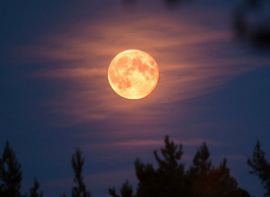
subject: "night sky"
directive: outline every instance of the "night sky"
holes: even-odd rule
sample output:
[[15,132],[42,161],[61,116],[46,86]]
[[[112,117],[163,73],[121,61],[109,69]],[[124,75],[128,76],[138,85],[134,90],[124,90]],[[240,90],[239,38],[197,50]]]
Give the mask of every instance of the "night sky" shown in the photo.
[[[208,145],[213,163],[217,165],[226,156],[232,176],[237,179],[239,186],[247,190],[253,195],[263,195],[263,189],[256,177],[248,174],[249,168],[246,162],[251,155],[256,142],[259,139],[268,159],[270,152],[270,103],[270,50],[259,50],[248,43],[242,43],[235,39],[232,30],[232,14],[239,1],[216,0],[186,0],[174,5],[169,5],[161,0],[139,0],[130,2],[118,0],[98,0],[18,1],[2,1],[0,3],[0,152],[2,154],[6,139],[10,142],[22,167],[23,175],[22,190],[27,191],[32,185],[35,177],[39,180],[44,196],[58,196],[64,192],[69,193],[73,184],[73,173],[70,160],[77,146],[83,151],[85,162],[83,174],[87,187],[95,197],[103,197],[108,196],[107,188],[112,187],[119,188],[128,178],[136,189],[137,182],[133,163],[136,158],[140,158],[143,162],[154,162],[153,150],[162,148],[164,136],[168,135],[177,143],[182,143],[184,148],[183,160],[188,167],[197,149],[204,141]],[[160,72],[160,78],[156,89],[148,97],[138,100],[130,100],[120,97],[113,91],[108,82],[107,71],[111,61],[118,53],[129,49],[138,49],[149,53],[157,62]]]

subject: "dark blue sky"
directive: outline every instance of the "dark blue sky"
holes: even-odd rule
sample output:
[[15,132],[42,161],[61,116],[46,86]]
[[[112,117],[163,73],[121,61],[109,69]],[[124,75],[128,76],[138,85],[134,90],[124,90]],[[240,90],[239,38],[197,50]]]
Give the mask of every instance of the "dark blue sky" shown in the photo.
[[[170,135],[176,142],[184,145],[184,161],[189,164],[197,148],[204,140],[208,144],[213,162],[217,164],[226,156],[233,175],[240,185],[254,195],[261,195],[263,191],[257,178],[248,174],[247,157],[251,155],[257,139],[261,140],[262,148],[269,154],[270,103],[270,64],[269,51],[262,51],[255,49],[248,43],[244,45],[234,40],[231,28],[232,19],[231,13],[238,3],[219,0],[210,0],[185,2],[173,9],[168,9],[163,1],[138,1],[134,5],[124,4],[120,1],[108,0],[100,1],[59,1],[55,2],[19,1],[1,1],[0,6],[0,91],[0,151],[3,151],[5,141],[9,140],[22,166],[23,174],[23,191],[27,190],[32,184],[34,177],[38,178],[45,196],[57,196],[71,190],[73,174],[70,163],[71,155],[77,146],[81,147],[86,161],[84,175],[88,187],[95,197],[107,196],[108,187],[119,187],[126,179],[130,179],[135,188],[136,179],[132,162],[138,157],[147,162],[154,162],[152,151],[162,147],[164,135]],[[138,49],[147,52],[156,60],[160,70],[160,80],[156,89],[150,96],[140,100],[126,100],[115,94],[109,85],[107,78],[107,70],[110,62],[118,53],[128,49]]]

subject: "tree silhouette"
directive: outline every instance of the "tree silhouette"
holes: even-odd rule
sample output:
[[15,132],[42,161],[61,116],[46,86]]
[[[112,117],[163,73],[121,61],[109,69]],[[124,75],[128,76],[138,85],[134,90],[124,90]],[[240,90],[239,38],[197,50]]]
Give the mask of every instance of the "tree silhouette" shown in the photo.
[[[86,188],[85,184],[83,181],[82,172],[84,161],[83,157],[82,156],[82,152],[79,147],[75,149],[75,154],[72,155],[71,163],[72,165],[73,170],[75,174],[75,176],[73,180],[77,185],[72,188],[71,195],[73,197],[91,197],[91,195],[90,191],[87,191]],[[60,197],[66,197],[66,195],[64,194]]]
[[83,181],[83,179],[82,175],[81,175],[84,162],[84,160],[82,157],[82,153],[80,149],[78,148],[77,147],[75,153],[72,157],[72,162],[71,160],[72,165],[75,175],[74,182],[77,183],[77,186],[74,186],[72,189],[72,197],[89,197],[91,196],[89,191],[86,190],[86,187]]
[[268,22],[269,20],[269,16],[264,14],[264,9],[270,5],[270,1],[260,0],[245,0],[235,9],[233,17],[233,28],[235,35],[243,41],[247,41],[251,43],[253,45],[262,49],[269,49],[270,45],[270,27]]
[[[8,141],[7,141],[4,149],[2,157],[0,160],[0,197],[26,197],[29,195],[25,194],[21,194],[20,192],[22,177],[21,165],[17,160],[16,156],[10,145]],[[42,197],[43,193],[42,192],[38,193],[38,190],[40,186],[36,178],[34,181],[34,186],[28,191],[30,192],[29,197]]]
[[38,190],[40,186],[39,181],[38,183],[37,179],[34,179],[34,184],[33,189],[32,187],[29,191],[29,194],[30,192],[29,197],[42,197],[43,196],[43,192],[40,192],[39,194]]
[[265,158],[265,153],[262,149],[261,151],[261,146],[259,141],[257,141],[256,145],[253,152],[252,159],[248,158],[247,162],[248,164],[252,169],[250,172],[251,174],[255,174],[260,179],[263,186],[266,190],[267,191],[264,196],[270,196],[270,165],[266,159]]
[[0,196],[3,197],[16,197],[23,196],[20,194],[21,182],[22,178],[21,165],[17,160],[15,154],[10,146],[8,141],[7,140],[2,157],[0,160]]
[[113,197],[132,197],[132,193],[133,193],[132,187],[128,180],[122,185],[122,189],[121,187],[120,192],[121,196],[117,195],[116,192],[115,188],[110,188],[109,190],[109,194]]
[[[210,154],[205,142],[201,147],[198,148],[193,160],[193,164],[186,171],[184,163],[180,162],[183,154],[182,145],[176,145],[166,136],[164,141],[165,143],[165,147],[161,149],[162,158],[158,155],[157,151],[154,151],[154,157],[158,164],[156,169],[152,164],[145,164],[140,161],[140,159],[136,159],[135,164],[136,175],[139,181],[137,191],[136,197],[180,197],[178,196],[188,197],[250,197],[248,192],[238,187],[237,181],[230,175],[230,170],[226,165],[227,163],[225,158],[218,167],[213,166],[209,158]],[[121,197],[115,194],[115,190],[110,189],[109,194],[113,197]]]
[[138,158],[135,162],[135,168],[137,177],[139,181],[137,192],[137,197],[147,197],[154,196],[158,197],[173,196],[182,196],[185,192],[185,186],[183,181],[184,175],[184,164],[177,162],[180,160],[183,153],[182,150],[182,145],[176,146],[172,140],[170,143],[168,135],[165,138],[165,148],[161,148],[161,152],[164,159],[159,157],[157,151],[154,151],[155,158],[158,163],[158,167],[159,168],[155,169],[152,164],[143,164]]
[[227,162],[225,158],[218,167],[212,166],[210,159],[209,161],[210,154],[205,142],[201,147],[197,149],[197,152],[193,160],[193,164],[191,165],[189,170],[187,173],[187,182],[190,187],[188,196],[201,197],[215,197],[217,196],[232,197],[249,196],[249,194],[240,188],[239,188],[236,180],[232,177],[231,177],[229,168],[226,167]]

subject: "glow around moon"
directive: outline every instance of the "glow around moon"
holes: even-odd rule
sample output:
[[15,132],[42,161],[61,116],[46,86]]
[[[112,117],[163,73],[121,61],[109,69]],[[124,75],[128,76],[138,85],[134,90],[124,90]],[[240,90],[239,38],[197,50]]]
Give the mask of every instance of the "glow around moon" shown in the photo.
[[119,95],[125,98],[130,99],[140,99],[145,97],[151,93],[156,87],[159,79],[159,71],[158,66],[154,59],[148,54],[142,51],[138,50],[128,50],[118,54],[111,62],[108,71],[108,79],[111,86],[114,91]]

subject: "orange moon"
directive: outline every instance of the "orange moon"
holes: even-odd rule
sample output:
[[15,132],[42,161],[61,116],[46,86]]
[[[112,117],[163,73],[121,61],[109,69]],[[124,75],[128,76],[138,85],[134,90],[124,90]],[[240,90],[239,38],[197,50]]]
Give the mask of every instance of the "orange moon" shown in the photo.
[[113,59],[109,66],[108,73],[108,79],[111,86],[114,91],[119,95],[125,98],[130,99],[139,99],[143,98],[147,96],[156,88],[159,78],[159,71],[158,66],[154,59],[148,54],[142,51],[133,49],[131,50],[127,50],[120,53]]

